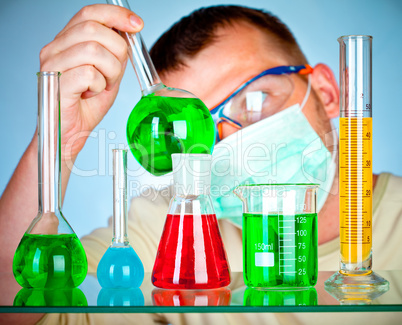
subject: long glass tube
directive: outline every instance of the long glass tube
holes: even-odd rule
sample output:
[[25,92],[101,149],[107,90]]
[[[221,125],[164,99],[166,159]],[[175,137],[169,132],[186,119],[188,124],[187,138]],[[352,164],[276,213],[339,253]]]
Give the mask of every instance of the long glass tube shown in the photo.
[[61,191],[60,184],[60,151],[59,149],[60,145],[59,140],[60,136],[59,121],[59,86],[58,88],[60,72],[38,72],[38,107],[44,107],[38,110],[38,145],[40,148],[38,151],[38,175],[40,176],[38,185],[39,197],[39,211],[44,213],[53,212],[60,208],[60,195]]
[[[26,233],[46,234],[69,233],[73,233],[70,227],[60,222],[61,212],[61,198],[60,141],[60,106],[59,79],[61,74],[58,72],[38,72],[38,131],[38,215],[31,224]],[[59,227],[64,229],[58,229]]]
[[112,246],[128,246],[129,242],[127,234],[127,178],[126,174],[127,164],[127,150],[113,149],[113,196],[114,200],[113,205],[113,209],[114,213],[113,218],[113,233]]
[[[121,33],[126,40],[128,44],[128,52],[130,60],[133,66],[140,84],[142,95],[146,95],[154,92],[164,87],[155,68],[151,59],[148,51],[140,33],[126,33]],[[120,6],[131,10],[127,0],[106,0],[107,3]]]

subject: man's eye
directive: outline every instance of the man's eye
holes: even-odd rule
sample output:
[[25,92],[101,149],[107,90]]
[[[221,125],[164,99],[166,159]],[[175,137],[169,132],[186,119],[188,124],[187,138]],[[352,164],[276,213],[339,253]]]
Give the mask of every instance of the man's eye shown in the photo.
[[261,112],[268,96],[265,92],[261,91],[255,91],[251,92],[246,93],[246,105],[245,109],[249,112]]

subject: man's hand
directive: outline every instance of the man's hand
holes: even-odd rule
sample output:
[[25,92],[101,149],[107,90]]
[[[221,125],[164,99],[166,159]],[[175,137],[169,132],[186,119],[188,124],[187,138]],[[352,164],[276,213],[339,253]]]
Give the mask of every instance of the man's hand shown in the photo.
[[85,7],[76,14],[54,40],[43,48],[40,54],[40,65],[41,71],[58,71],[62,72],[61,81],[61,112],[62,116],[61,131],[61,154],[63,160],[71,161],[76,157],[84,145],[88,135],[103,118],[115,100],[127,61],[127,45],[125,41],[115,30],[132,33],[139,32],[143,26],[142,19],[127,9],[118,6],[102,4],[97,4]]
[[[119,6],[98,4],[86,7],[79,11],[53,41],[42,49],[40,56],[41,71],[58,71],[62,72],[61,81],[61,136],[62,160],[61,164],[62,178],[62,191],[64,195],[70,174],[70,169],[65,165],[74,160],[84,145],[88,135],[102,119],[111,106],[117,94],[127,60],[127,46],[125,41],[115,30],[133,33],[138,32],[143,26],[142,20],[132,12]],[[2,249],[0,253],[0,264],[2,272],[11,272],[14,253],[21,238],[38,211],[38,168],[37,164],[38,152],[37,136],[35,135],[20,161],[0,199],[0,245]]]

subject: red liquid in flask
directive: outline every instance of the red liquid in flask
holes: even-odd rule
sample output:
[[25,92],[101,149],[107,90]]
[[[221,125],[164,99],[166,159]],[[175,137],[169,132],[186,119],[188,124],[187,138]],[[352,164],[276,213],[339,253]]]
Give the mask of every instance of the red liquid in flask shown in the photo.
[[159,245],[158,251],[152,274],[152,283],[157,287],[169,289],[209,289],[223,287],[230,284],[230,274],[229,267],[219,230],[217,220],[215,214],[191,215],[168,214],[166,220],[165,225]]

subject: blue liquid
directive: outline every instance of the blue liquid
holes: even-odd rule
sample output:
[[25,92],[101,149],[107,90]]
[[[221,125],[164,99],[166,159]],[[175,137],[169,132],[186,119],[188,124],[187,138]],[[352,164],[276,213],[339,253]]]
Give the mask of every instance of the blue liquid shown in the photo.
[[144,277],[144,267],[139,257],[131,246],[127,246],[125,247],[109,247],[100,261],[97,270],[97,277],[100,284],[103,288],[138,288],[142,284]]

